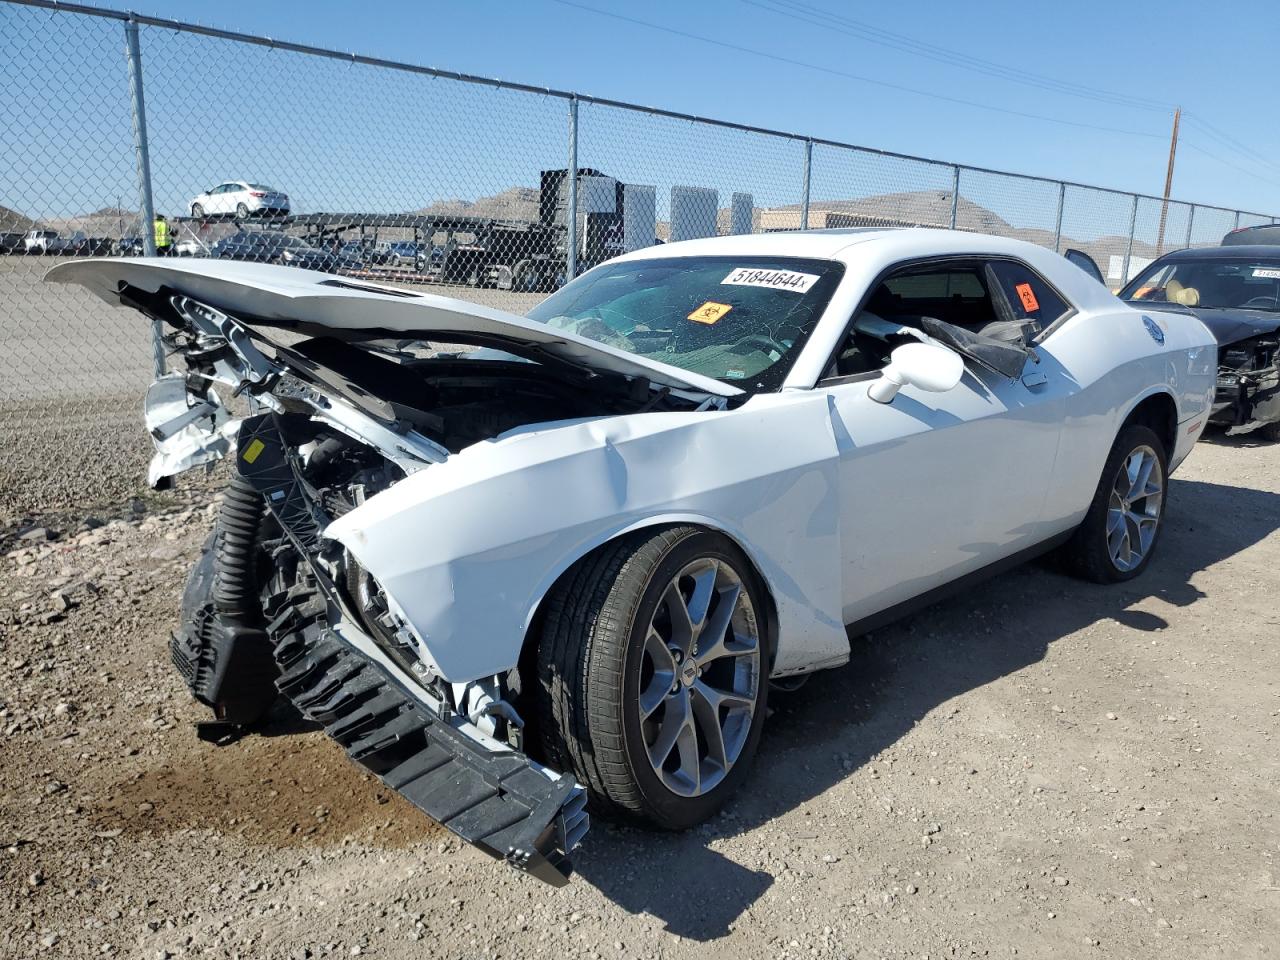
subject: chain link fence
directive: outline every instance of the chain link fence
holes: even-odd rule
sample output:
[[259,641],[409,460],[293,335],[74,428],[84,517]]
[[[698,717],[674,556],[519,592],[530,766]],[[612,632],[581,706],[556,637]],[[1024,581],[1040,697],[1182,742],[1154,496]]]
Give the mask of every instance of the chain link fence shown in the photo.
[[823,227],[926,225],[999,234],[1093,255],[1113,287],[1163,251],[1215,243],[1235,227],[1276,222],[1273,217],[945,163],[516,84],[504,83],[151,18],[42,0],[0,0],[0,143],[0,401],[0,525],[48,507],[76,508],[131,493],[148,451],[137,410],[155,364],[147,325],[130,312],[108,307],[76,288],[40,282],[60,257],[154,253],[157,234],[170,242],[162,253],[278,262],[414,286],[522,313],[574,274],[623,251],[690,237]]

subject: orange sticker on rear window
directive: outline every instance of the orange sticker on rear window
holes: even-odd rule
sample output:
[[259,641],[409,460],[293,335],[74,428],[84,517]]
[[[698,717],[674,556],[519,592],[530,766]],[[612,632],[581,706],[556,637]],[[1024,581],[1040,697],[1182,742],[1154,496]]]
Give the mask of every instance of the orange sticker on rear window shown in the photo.
[[687,319],[694,322],[710,325],[714,324],[732,309],[731,305],[711,301],[707,301],[688,315]]
[[1027,283],[1016,284],[1016,291],[1019,296],[1024,309],[1028,312],[1033,312],[1038,311],[1039,305],[1031,285]]

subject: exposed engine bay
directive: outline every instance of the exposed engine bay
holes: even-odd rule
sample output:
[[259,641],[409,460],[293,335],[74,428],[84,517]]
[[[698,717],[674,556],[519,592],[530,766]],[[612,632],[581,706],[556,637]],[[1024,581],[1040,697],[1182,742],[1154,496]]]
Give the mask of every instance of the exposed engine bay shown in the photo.
[[1216,395],[1211,421],[1227,425],[1242,425],[1257,421],[1265,425],[1264,430],[1280,440],[1280,330],[1231,343],[1220,348]]

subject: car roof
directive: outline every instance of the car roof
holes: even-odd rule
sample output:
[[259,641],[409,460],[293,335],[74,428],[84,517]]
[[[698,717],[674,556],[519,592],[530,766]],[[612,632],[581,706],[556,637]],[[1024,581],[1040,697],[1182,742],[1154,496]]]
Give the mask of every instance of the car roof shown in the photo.
[[1047,252],[1046,248],[1025,241],[965,231],[923,227],[862,227],[772,232],[711,237],[652,246],[621,256],[617,260],[658,259],[673,256],[756,255],[824,258],[846,261],[857,251],[859,256],[869,247],[889,249],[907,256],[957,255],[994,256],[1006,255],[1026,259],[1037,258]]
[[659,245],[626,254],[609,263],[682,256],[761,256],[833,259],[843,263],[865,280],[896,264],[918,258],[1009,257],[1023,261],[1052,282],[1079,307],[1102,308],[1116,303],[1107,288],[1053,250],[1026,241],[960,230],[919,227],[873,227],[777,232],[715,237]]
[[1272,244],[1237,244],[1233,245],[1206,247],[1194,247],[1170,252],[1160,259],[1165,260],[1216,259],[1232,259],[1261,257],[1280,258],[1280,245]]

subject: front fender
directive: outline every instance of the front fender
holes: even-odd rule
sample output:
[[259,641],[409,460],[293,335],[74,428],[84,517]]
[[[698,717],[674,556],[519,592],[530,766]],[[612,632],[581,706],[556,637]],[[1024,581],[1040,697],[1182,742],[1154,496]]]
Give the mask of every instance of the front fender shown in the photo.
[[758,568],[775,602],[779,632],[774,671],[784,673],[838,663],[848,655],[842,620],[836,448],[824,402],[808,394],[760,396],[732,411],[650,413],[520,429],[471,447],[405,479],[329,525],[324,534],[341,542],[378,581],[426,646],[442,675],[452,683],[472,680],[514,668],[529,625],[544,595],[566,569],[595,547],[629,531],[656,524],[693,523],[722,531],[736,541]]

